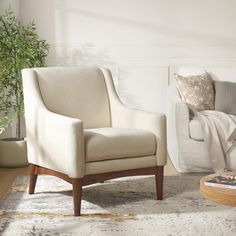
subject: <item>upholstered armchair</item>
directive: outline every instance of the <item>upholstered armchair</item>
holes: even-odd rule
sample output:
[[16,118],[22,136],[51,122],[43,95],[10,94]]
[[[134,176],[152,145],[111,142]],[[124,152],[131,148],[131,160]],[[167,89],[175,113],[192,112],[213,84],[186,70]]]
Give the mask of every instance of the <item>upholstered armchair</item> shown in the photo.
[[74,210],[74,216],[80,215],[82,186],[104,181],[110,179],[124,176],[141,175],[155,175],[156,183],[157,199],[161,201],[163,194],[163,168],[166,163],[166,122],[165,115],[146,112],[128,108],[121,103],[116,93],[110,71],[106,69],[98,68],[81,69],[77,68],[60,68],[42,68],[26,69],[22,71],[24,95],[26,125],[28,156],[30,167],[29,194],[34,194],[38,174],[47,174],[56,176],[72,184],[73,188]]

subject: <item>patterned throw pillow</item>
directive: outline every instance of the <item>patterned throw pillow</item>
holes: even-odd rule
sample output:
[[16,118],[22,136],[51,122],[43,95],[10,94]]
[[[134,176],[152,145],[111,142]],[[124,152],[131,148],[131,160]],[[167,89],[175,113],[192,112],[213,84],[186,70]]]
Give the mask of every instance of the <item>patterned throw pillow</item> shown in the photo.
[[175,74],[175,78],[177,82],[177,85],[183,100],[188,104],[188,106],[194,110],[198,111],[205,110],[214,110],[214,95],[213,82],[209,74],[207,73],[201,74],[203,75],[189,76],[185,77]]

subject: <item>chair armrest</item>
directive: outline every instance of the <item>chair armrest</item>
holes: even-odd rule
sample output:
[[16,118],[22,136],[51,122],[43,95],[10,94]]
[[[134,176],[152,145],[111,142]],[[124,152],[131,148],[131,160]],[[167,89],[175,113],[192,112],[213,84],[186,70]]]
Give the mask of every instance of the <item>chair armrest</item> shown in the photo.
[[110,105],[112,125],[112,127],[135,128],[147,130],[155,134],[157,143],[157,150],[156,155],[157,165],[165,165],[167,160],[166,143],[166,118],[164,114],[158,114],[139,110],[130,108],[126,106],[121,103],[115,90],[111,74],[109,70],[105,69],[101,69],[104,75],[108,92]]
[[121,127],[125,127],[142,129],[147,130],[155,134],[156,138],[157,146],[156,157],[157,165],[160,166],[165,165],[167,161],[166,142],[166,116],[163,114],[159,114],[147,112],[135,109],[132,109],[122,105],[119,106],[121,107],[117,107],[117,111],[113,115],[112,122],[113,122],[115,126]]
[[52,112],[47,109],[44,104],[41,96],[36,74],[35,76],[34,69],[24,69],[22,73],[24,93],[26,127],[26,129],[28,156],[29,162],[38,165],[61,172],[72,178],[79,178],[84,176],[85,167],[84,150],[83,124],[81,120],[63,116]]

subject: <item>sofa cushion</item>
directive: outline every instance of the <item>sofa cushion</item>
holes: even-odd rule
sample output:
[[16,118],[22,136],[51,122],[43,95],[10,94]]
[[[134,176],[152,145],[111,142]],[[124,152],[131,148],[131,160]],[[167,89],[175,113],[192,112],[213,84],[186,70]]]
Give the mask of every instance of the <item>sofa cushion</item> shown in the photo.
[[156,151],[156,139],[154,134],[148,131],[136,129],[122,128],[98,128],[94,129],[85,129],[84,133],[85,137],[85,150],[86,162],[90,162],[103,160],[114,159],[129,157],[147,156],[154,155]]
[[206,110],[214,110],[214,92],[212,79],[208,73],[203,73],[205,74],[194,76],[189,76],[185,77],[175,74],[175,78],[177,82],[177,85],[183,100],[187,103],[189,107],[197,111]]
[[230,114],[236,115],[236,83],[219,81],[215,81],[214,83],[215,87],[215,110],[220,111],[225,113]]
[[190,137],[195,140],[202,141],[204,140],[204,136],[202,127],[200,122],[198,122],[200,121],[196,119],[192,119],[191,121],[190,119],[189,125],[189,129]]

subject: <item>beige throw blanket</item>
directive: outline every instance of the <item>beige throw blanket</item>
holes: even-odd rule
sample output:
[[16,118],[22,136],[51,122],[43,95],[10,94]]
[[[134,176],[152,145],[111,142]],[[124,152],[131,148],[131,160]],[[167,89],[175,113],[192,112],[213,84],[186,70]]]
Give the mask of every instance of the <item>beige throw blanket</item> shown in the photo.
[[226,161],[226,157],[233,144],[233,143],[236,138],[236,116],[226,114],[222,112],[210,110],[205,110],[199,112],[193,111],[193,115],[201,122],[204,134],[204,139],[208,147],[210,157],[214,171],[219,171],[227,168]]

